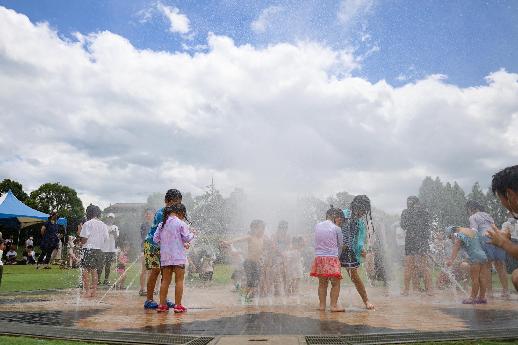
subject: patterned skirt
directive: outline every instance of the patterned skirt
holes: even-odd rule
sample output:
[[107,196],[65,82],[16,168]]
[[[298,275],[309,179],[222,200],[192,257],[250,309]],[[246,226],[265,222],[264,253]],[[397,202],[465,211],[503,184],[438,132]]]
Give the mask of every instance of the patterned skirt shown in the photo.
[[311,269],[310,276],[314,277],[329,278],[335,278],[342,279],[340,263],[339,259],[336,257],[329,257],[317,256],[314,260]]

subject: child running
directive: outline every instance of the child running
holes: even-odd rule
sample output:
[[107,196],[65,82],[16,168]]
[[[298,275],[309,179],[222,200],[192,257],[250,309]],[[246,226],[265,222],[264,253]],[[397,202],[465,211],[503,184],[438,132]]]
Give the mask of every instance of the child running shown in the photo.
[[340,291],[340,281],[342,278],[339,257],[343,239],[340,227],[343,221],[342,211],[332,207],[326,213],[326,221],[318,223],[315,227],[315,257],[311,268],[310,275],[319,279],[318,293],[319,301],[319,310],[325,311],[326,307],[327,292],[329,283],[331,281],[330,299],[332,312],[342,312],[346,310],[338,306],[338,299]]
[[451,267],[461,247],[463,248],[468,256],[468,261],[470,265],[470,271],[472,283],[471,295],[470,298],[463,300],[463,304],[487,304],[486,296],[485,296],[489,279],[488,280],[487,274],[489,276],[488,259],[480,243],[478,232],[473,229],[453,226],[446,229],[446,236],[454,240],[454,245],[451,258],[447,262],[448,267]]
[[162,278],[160,289],[160,303],[157,308],[157,312],[165,312],[169,310],[167,303],[167,296],[173,272],[175,276],[175,304],[173,308],[175,313],[182,313],[188,311],[182,304],[185,267],[187,260],[185,250],[188,245],[193,239],[194,235],[189,229],[189,225],[183,221],[186,219],[186,207],[182,204],[177,204],[172,206],[164,208],[162,221],[159,225],[153,237],[153,241],[160,244],[160,262]]
[[126,274],[126,267],[129,261],[128,253],[129,251],[129,244],[125,243],[120,251],[119,251],[117,259],[117,272],[119,275],[118,282],[116,288],[120,289],[124,289]]
[[365,287],[358,273],[358,269],[362,260],[366,255],[366,251],[364,248],[366,238],[367,226],[366,222],[364,218],[371,212],[370,199],[365,195],[358,195],[351,201],[350,210],[346,209],[341,216],[346,218],[341,227],[343,238],[343,248],[340,258],[341,266],[346,269],[365,305],[366,309],[371,310],[375,308],[369,301]]

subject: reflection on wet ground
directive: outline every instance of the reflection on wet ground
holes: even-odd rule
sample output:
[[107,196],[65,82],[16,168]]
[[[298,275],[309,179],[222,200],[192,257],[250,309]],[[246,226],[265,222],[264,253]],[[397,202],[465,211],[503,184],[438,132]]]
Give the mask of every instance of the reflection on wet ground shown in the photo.
[[438,292],[435,296],[416,295],[412,297],[403,297],[396,295],[388,295],[380,289],[371,288],[369,292],[372,302],[377,306],[375,311],[364,311],[359,297],[350,286],[343,290],[341,300],[346,309],[346,313],[321,312],[315,309],[317,300],[315,287],[307,284],[298,298],[261,298],[250,304],[243,304],[239,295],[226,286],[218,286],[186,289],[184,304],[191,309],[185,314],[161,313],[143,309],[144,297],[138,297],[135,291],[113,291],[100,303],[95,299],[80,299],[78,290],[50,291],[31,294],[0,294],[0,321],[17,322],[27,324],[49,325],[101,330],[120,330],[191,335],[327,335],[441,331],[516,327],[518,298],[514,297],[510,300],[494,299],[487,305],[463,305],[459,302],[464,297],[451,291]]

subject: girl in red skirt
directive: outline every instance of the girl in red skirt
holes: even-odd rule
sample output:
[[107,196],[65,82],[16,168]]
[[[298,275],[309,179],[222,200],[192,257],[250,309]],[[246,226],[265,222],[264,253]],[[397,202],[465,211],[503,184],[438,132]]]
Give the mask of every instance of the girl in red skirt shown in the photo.
[[340,226],[343,221],[342,211],[331,206],[326,215],[327,220],[323,222],[319,223],[315,226],[315,258],[311,268],[310,276],[319,278],[318,296],[320,305],[319,310],[324,311],[326,308],[326,301],[329,282],[331,282],[330,301],[331,311],[336,312],[344,312],[343,308],[338,307],[338,300],[340,289],[340,281],[342,277],[339,257],[343,239]]

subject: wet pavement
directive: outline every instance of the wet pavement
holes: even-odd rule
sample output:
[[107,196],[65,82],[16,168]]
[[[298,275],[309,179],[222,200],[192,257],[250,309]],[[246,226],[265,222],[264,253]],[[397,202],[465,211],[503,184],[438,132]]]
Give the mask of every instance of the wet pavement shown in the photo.
[[216,286],[201,288],[186,287],[184,304],[190,309],[186,314],[160,313],[143,309],[144,297],[138,297],[136,291],[111,291],[100,304],[101,293],[96,299],[80,299],[78,289],[42,292],[33,294],[0,294],[0,321],[98,330],[160,333],[203,336],[234,335],[331,335],[476,330],[499,328],[515,328],[518,324],[518,297],[514,294],[510,300],[494,299],[487,305],[465,305],[459,304],[463,297],[452,291],[439,292],[434,296],[419,295],[404,297],[374,288],[369,289],[370,300],[377,306],[375,311],[364,310],[359,297],[351,286],[342,291],[341,300],[346,309],[344,313],[321,312],[316,309],[316,287],[307,283],[298,298],[261,298],[250,304],[244,304],[239,294],[231,291],[228,286]]

